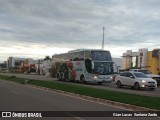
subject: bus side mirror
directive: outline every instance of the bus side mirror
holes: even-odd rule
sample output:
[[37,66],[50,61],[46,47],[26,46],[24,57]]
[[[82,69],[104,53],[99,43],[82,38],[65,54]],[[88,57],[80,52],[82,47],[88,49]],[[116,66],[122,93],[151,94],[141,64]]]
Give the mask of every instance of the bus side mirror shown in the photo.
[[94,62],[92,60],[92,71],[94,68]]

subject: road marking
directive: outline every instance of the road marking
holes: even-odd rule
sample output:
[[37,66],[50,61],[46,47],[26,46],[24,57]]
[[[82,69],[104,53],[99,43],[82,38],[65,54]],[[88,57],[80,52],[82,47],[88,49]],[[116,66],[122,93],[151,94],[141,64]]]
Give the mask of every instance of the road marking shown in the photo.
[[12,93],[18,95],[19,93],[15,91],[9,91]]
[[76,116],[70,113],[68,113],[66,112],[65,114],[78,120],[86,120],[86,119],[79,117]]

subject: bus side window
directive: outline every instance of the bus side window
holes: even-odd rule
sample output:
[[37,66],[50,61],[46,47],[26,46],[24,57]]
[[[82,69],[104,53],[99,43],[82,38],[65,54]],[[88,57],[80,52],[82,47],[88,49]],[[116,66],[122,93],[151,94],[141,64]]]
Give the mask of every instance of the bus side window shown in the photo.
[[85,66],[88,73],[92,73],[92,64],[90,59],[85,59]]

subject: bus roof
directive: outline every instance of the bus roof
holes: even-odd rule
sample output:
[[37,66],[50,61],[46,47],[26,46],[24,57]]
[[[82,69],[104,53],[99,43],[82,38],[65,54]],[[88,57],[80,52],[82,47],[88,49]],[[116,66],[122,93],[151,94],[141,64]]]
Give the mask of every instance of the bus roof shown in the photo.
[[65,53],[55,54],[51,56],[54,57],[52,56],[64,55],[65,54],[78,52],[85,51],[106,51],[110,52],[108,50],[96,49],[74,49],[76,50],[71,50]]
[[83,51],[106,51],[108,50],[96,49],[74,49],[76,50],[71,50],[67,52],[70,53]]

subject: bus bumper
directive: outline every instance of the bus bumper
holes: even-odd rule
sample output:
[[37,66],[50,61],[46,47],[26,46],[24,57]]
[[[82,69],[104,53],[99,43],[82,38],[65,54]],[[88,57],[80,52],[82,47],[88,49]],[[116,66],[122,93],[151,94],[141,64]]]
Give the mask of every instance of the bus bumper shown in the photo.
[[98,76],[94,75],[93,77],[93,81],[94,81],[98,83],[111,83],[113,80],[112,76]]

